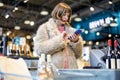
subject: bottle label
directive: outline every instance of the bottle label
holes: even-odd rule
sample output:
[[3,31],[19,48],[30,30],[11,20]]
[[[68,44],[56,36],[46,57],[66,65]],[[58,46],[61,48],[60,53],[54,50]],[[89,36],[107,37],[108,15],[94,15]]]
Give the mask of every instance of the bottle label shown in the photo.
[[115,59],[111,59],[111,69],[115,69]]
[[117,59],[117,69],[120,69],[120,59]]

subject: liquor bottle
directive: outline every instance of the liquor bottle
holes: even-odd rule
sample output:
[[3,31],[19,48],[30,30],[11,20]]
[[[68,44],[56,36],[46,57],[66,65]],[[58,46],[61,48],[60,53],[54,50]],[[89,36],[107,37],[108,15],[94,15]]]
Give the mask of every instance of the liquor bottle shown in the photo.
[[39,61],[41,62],[38,62],[38,75],[40,79],[41,80],[48,80],[48,75],[46,67],[45,54],[41,54],[41,57]]
[[24,45],[22,45],[21,48],[22,48],[21,51],[21,56],[24,57]]
[[116,56],[113,50],[112,49],[111,56],[111,69],[116,69]]
[[114,47],[116,58],[116,69],[120,69],[120,51],[118,49],[118,44],[117,40],[114,40]]
[[26,57],[31,57],[30,52],[30,47],[29,49],[28,45],[26,45]]
[[47,68],[48,76],[48,80],[54,80],[54,73],[51,60],[51,55],[47,55]]
[[13,51],[12,48],[13,45],[11,44],[13,43],[9,44],[9,49],[7,55],[7,56],[11,56]]
[[13,44],[12,53],[13,56],[16,56],[16,46],[17,45]]
[[26,51],[26,57],[30,57],[30,53],[28,48]]
[[117,59],[117,69],[120,69],[120,52],[118,50]]
[[19,50],[19,45],[17,43],[16,48],[16,56],[19,56],[20,55]]
[[107,69],[111,69],[111,52],[112,42],[110,38],[108,41],[108,48],[106,60],[106,67]]

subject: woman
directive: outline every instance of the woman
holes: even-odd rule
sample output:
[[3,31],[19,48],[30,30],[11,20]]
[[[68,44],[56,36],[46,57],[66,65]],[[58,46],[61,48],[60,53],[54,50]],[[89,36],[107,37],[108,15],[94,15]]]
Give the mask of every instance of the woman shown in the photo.
[[66,69],[64,68],[73,69],[77,69],[77,64],[76,59],[79,58],[80,58],[82,51],[82,39],[80,35],[78,34],[79,35],[74,34],[75,29],[73,28],[69,25],[70,19],[71,13],[72,15],[72,11],[70,7],[71,6],[69,6],[65,3],[59,3],[53,10],[51,14],[52,18],[51,18],[46,22],[39,26],[39,27],[37,31],[36,37],[34,39],[34,48],[35,50],[39,55],[43,53],[46,54],[51,54],[52,58],[52,61],[55,66],[60,69]]

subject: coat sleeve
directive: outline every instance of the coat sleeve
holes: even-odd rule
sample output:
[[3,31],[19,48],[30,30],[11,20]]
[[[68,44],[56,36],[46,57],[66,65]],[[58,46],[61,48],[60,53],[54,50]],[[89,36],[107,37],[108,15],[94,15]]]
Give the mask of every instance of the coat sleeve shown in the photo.
[[70,42],[69,44],[70,46],[73,50],[75,54],[76,59],[77,58],[80,58],[82,54],[83,44],[82,38],[81,35],[78,41],[79,42],[73,43],[75,42]]
[[59,35],[54,37],[50,39],[49,40],[49,36],[46,26],[46,24],[41,25],[38,29],[38,30],[34,39],[34,49],[36,53],[40,55],[42,53],[49,54],[47,53],[52,54],[56,52],[59,51],[64,48],[64,45],[65,43],[62,38],[62,35]]

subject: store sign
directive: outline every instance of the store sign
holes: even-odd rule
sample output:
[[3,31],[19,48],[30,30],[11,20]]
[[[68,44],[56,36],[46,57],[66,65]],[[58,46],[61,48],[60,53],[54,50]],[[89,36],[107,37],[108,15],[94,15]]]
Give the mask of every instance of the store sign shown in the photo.
[[110,17],[108,17],[104,19],[98,19],[100,20],[90,22],[89,24],[89,28],[92,29],[100,27],[104,24],[110,24],[110,22],[112,18]]

